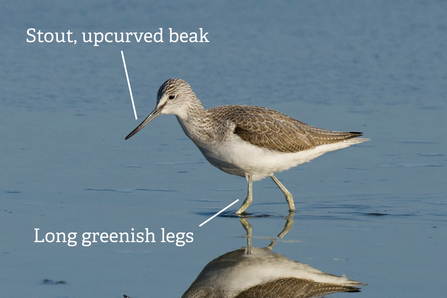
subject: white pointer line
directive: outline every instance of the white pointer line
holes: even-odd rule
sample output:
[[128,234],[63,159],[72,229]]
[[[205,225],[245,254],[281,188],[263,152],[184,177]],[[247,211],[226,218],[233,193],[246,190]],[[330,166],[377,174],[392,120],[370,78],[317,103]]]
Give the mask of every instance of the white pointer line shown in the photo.
[[211,220],[227,209],[239,201],[239,199],[236,200],[220,211],[205,221],[199,225],[199,227],[203,226],[205,224],[209,221]]
[[135,106],[130,82],[126,65],[123,51],[121,51],[122,58],[125,72],[128,84],[130,95],[132,103],[134,113],[136,121],[138,119],[137,116],[136,110]]

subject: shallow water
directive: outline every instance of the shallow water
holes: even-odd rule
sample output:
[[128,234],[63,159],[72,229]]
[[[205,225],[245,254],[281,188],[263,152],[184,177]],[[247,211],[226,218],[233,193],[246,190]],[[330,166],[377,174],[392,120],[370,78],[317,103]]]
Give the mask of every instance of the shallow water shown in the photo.
[[[297,209],[292,229],[276,245],[273,251],[319,270],[369,284],[356,294],[335,294],[331,297],[443,297],[446,270],[447,220],[446,146],[447,44],[446,2],[438,1],[388,1],[252,2],[173,2],[161,5],[135,1],[105,4],[98,1],[78,1],[65,5],[51,1],[7,1],[0,12],[2,69],[0,73],[1,90],[0,129],[0,239],[0,284],[4,297],[123,297],[180,297],[210,260],[246,245],[245,232],[238,219],[225,213],[199,228],[200,224],[234,200],[246,197],[246,180],[226,174],[210,166],[179,126],[174,116],[159,117],[130,140],[123,139],[154,107],[158,88],[169,77],[180,77],[188,81],[206,108],[226,104],[250,104],[276,109],[314,126],[337,130],[361,131],[372,141],[327,154],[276,176],[294,195]],[[264,247],[282,231],[288,211],[282,194],[270,179],[254,182],[254,202],[247,211],[254,216],[248,220],[253,227],[253,246]],[[201,28],[208,32],[209,43],[125,43],[103,43],[96,47],[81,42],[81,32],[157,31],[161,28],[195,33]],[[156,243],[94,243],[83,247],[81,234],[85,232],[130,232],[153,231]],[[32,27],[47,32],[72,30],[79,40],[78,44],[26,43],[26,30]],[[35,228],[39,228],[39,238],[50,232],[78,232],[75,247],[64,243],[35,243]],[[121,58],[121,49],[125,55],[139,119],[135,122]],[[182,245],[182,233],[193,232],[193,242]],[[178,238],[171,242],[160,242],[170,231]],[[229,210],[237,211],[240,201]]]

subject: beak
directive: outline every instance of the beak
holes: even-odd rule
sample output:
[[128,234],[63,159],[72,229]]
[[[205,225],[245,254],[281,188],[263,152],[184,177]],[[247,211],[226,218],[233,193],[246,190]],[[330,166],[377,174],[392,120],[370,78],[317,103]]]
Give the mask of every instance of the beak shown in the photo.
[[127,135],[125,139],[127,140],[139,131],[150,122],[154,119],[161,114],[161,109],[155,108],[145,119],[143,122],[130,133]]

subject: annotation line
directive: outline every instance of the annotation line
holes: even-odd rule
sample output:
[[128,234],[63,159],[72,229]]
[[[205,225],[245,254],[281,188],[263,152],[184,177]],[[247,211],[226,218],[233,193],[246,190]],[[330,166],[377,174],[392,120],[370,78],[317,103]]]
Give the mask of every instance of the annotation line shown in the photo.
[[134,113],[136,121],[138,119],[137,116],[136,110],[135,106],[132,92],[131,87],[131,86],[128,74],[127,67],[125,61],[125,59],[123,51],[121,51],[121,54],[123,62],[125,72],[127,80],[129,90],[132,103]]
[[199,225],[199,227],[203,226],[205,224],[209,221],[211,220],[227,209],[239,201],[239,199],[237,199],[226,207],[222,209],[222,210],[218,212],[214,215]]

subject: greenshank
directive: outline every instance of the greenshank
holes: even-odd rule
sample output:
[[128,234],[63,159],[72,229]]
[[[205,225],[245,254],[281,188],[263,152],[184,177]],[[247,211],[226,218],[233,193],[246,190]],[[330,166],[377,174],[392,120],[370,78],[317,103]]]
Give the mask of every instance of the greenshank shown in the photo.
[[285,196],[290,211],[296,211],[292,195],[274,175],[274,173],[281,172],[311,160],[325,153],[343,148],[370,140],[365,138],[360,138],[362,132],[340,132],[313,127],[277,111],[262,107],[242,105],[228,105],[205,109],[188,83],[181,79],[173,78],[163,83],[158,91],[156,108],[145,118],[145,120],[124,138],[128,139],[161,114],[174,114],[185,133],[195,144],[210,163],[224,172],[246,178],[248,185],[247,197],[236,213],[238,215],[242,214],[252,202],[252,182],[257,181],[269,176],[281,190]]

